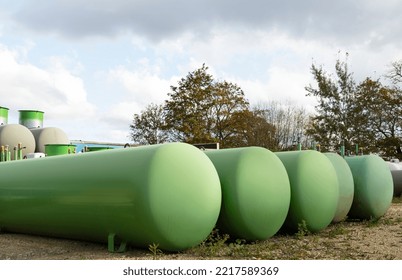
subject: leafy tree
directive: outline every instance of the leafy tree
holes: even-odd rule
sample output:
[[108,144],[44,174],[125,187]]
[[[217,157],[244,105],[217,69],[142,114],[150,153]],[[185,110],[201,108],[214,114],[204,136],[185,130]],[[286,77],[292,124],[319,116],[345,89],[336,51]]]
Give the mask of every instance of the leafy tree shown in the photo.
[[238,129],[234,135],[230,139],[230,143],[227,143],[227,145],[232,147],[253,146],[257,146],[264,147],[271,150],[275,149],[275,143],[274,139],[275,131],[275,127],[266,120],[262,111],[254,110],[252,111],[246,110],[241,112],[233,114],[233,121],[238,124],[240,124],[236,126]]
[[311,125],[307,132],[327,150],[336,150],[342,142],[346,145],[346,149],[354,150],[354,144],[359,144],[367,152],[377,153],[386,158],[396,157],[402,158],[401,146],[402,126],[402,92],[398,86],[402,79],[401,73],[402,65],[395,63],[387,77],[393,82],[393,86],[384,86],[380,81],[368,78],[357,84],[348,69],[347,63],[337,60],[335,67],[336,79],[325,72],[322,68],[312,65],[311,72],[317,82],[317,88],[310,85],[306,89],[309,95],[317,97],[318,103],[315,114],[311,121]]
[[163,106],[154,104],[150,104],[139,114],[134,114],[133,122],[130,126],[130,134],[131,138],[135,143],[142,144],[157,144],[165,142],[168,140],[168,133],[166,129],[165,120],[165,116]]
[[361,109],[362,115],[368,123],[364,129],[370,132],[365,144],[369,149],[369,151],[375,152],[381,154],[383,157],[390,158],[396,157],[401,158],[402,154],[401,148],[402,142],[402,128],[401,124],[402,112],[402,92],[398,89],[385,86],[382,85],[379,80],[375,81],[368,78],[360,84],[357,90],[358,96],[358,104]]
[[318,104],[315,108],[317,113],[312,117],[310,129],[306,132],[313,136],[314,140],[318,142],[324,150],[336,150],[340,144],[344,143],[347,149],[352,149],[352,145],[356,143],[365,136],[360,135],[364,119],[360,116],[359,109],[356,105],[356,83],[352,75],[349,71],[347,63],[337,60],[335,67],[336,79],[335,79],[321,68],[314,65],[311,66],[311,72],[317,83],[317,88],[310,85],[305,88],[308,93],[307,95],[317,97]]
[[175,141],[191,143],[198,143],[219,142],[223,148],[247,146],[253,145],[272,148],[275,129],[264,117],[260,112],[251,110],[242,90],[238,85],[225,81],[217,81],[207,72],[208,68],[204,64],[201,68],[197,69],[178,81],[177,85],[170,88],[169,97],[162,106],[152,104],[139,114],[135,114],[131,127],[131,136],[134,141],[141,144],[154,144],[169,141]]
[[173,133],[173,139],[177,141],[195,143],[201,143],[215,141],[209,132],[210,128],[210,123],[208,123],[208,115],[211,104],[211,98],[214,84],[212,75],[207,73],[207,68],[204,64],[201,68],[189,73],[186,77],[181,79],[178,83],[178,86],[171,86],[171,91],[168,95],[170,99],[165,101],[164,109],[166,113],[166,122]]
[[216,82],[211,75],[207,73],[208,67],[204,64],[202,67],[190,73],[179,81],[177,86],[171,86],[171,91],[168,95],[170,99],[165,101],[166,122],[167,126],[172,132],[175,140],[191,143],[220,142],[223,147],[229,147],[239,145],[239,141],[234,139],[239,138],[239,131],[243,131],[247,125],[247,121],[249,102],[245,99],[243,90],[237,85],[226,81]]

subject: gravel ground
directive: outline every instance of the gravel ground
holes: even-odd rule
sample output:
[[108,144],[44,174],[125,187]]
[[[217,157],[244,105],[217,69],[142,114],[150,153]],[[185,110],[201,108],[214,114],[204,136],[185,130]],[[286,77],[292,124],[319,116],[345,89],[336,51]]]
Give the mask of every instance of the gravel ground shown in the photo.
[[402,260],[402,203],[393,203],[384,217],[377,221],[347,221],[330,226],[318,234],[310,234],[305,236],[295,235],[280,235],[272,237],[268,240],[247,244],[239,240],[230,242],[221,237],[216,239],[213,243],[204,243],[194,248],[178,253],[163,252],[159,250],[131,249],[124,253],[108,253],[106,244],[102,244],[19,234],[0,233],[0,259],[7,260],[69,260],[99,259],[103,260],[116,259],[238,259],[374,259],[378,260],[387,259]]

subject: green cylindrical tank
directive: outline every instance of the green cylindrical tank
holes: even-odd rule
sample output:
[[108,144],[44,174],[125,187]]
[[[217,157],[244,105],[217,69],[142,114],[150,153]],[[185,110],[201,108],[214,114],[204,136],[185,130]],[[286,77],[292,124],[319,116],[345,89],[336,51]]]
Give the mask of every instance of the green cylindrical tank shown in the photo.
[[8,114],[9,108],[3,107],[0,106],[0,125],[4,125],[8,124]]
[[35,110],[19,110],[19,124],[20,124],[30,129],[33,128],[39,128],[43,127],[43,118],[44,112]]
[[38,128],[30,129],[30,130],[33,135],[35,139],[36,145],[35,152],[46,153],[45,149],[45,145],[50,144],[64,144],[62,145],[70,144],[70,142],[65,132],[62,130],[58,128],[54,127],[48,127],[44,128]]
[[86,146],[86,151],[89,152],[98,151],[109,150],[113,149],[112,147],[96,146],[88,146],[87,148]]
[[284,222],[289,208],[290,198],[290,189],[289,180],[285,168],[277,156],[273,153],[266,149],[257,147],[248,147],[246,148],[226,149],[206,152],[207,156],[210,158],[218,172],[222,189],[222,205],[218,223],[218,227],[227,233],[232,237],[250,240],[261,240],[266,239],[272,236],[280,229]]
[[[16,148],[21,142],[23,148],[22,152],[22,156],[25,157],[26,155],[35,151],[35,145],[36,145],[34,136],[32,134],[29,129],[21,125],[17,124],[8,124],[0,126],[0,146],[8,146],[9,151],[13,151],[15,146]],[[11,157],[10,159],[14,160],[14,153],[11,153]]]
[[339,192],[337,177],[335,169],[328,158],[324,155],[316,151],[307,151],[279,152],[276,154],[282,161],[288,173],[291,187],[291,199],[289,212],[284,227],[293,231],[298,230],[299,225],[305,222],[308,230],[315,232],[320,231],[330,224],[335,214],[337,207]]
[[71,154],[75,154],[76,152],[76,145],[68,144],[46,144],[45,147],[45,152],[46,156],[53,156]]
[[354,193],[354,185],[353,176],[351,171],[347,163],[344,158],[339,155],[335,153],[325,153],[324,155],[330,160],[334,167],[337,175],[339,191],[339,195],[336,213],[333,219],[333,222],[339,222],[345,219],[351,207],[353,201]]
[[355,190],[353,203],[348,216],[352,218],[365,219],[378,218],[384,215],[390,206],[392,201],[393,191],[393,181],[390,169],[389,168],[383,159],[375,155],[365,155],[367,156],[349,157],[345,158],[352,172],[354,181]]
[[218,175],[212,163],[204,153],[191,145],[180,143],[166,144],[114,150],[107,152],[77,154],[73,156],[59,156],[3,163],[0,167],[0,228],[5,231],[104,242],[113,234],[130,245],[147,248],[150,244],[158,244],[159,249],[177,251],[197,245],[207,237],[215,225],[218,218],[221,202],[221,189]]

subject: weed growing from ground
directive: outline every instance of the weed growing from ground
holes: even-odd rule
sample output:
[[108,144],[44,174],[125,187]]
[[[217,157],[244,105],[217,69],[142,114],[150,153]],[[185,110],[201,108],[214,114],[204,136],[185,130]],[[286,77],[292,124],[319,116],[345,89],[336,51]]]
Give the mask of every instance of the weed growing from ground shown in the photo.
[[150,244],[148,248],[152,255],[153,259],[154,260],[158,259],[160,255],[163,255],[163,251],[160,249],[159,248],[159,244],[151,243],[153,244]]
[[300,238],[311,234],[311,233],[308,228],[307,223],[305,220],[303,220],[299,223],[298,224],[298,230],[295,235],[296,235],[296,237]]

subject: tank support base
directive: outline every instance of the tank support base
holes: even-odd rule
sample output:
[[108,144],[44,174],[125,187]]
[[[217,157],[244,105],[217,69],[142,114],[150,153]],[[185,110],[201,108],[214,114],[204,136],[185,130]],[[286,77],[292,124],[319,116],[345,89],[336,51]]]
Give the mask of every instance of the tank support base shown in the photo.
[[[127,247],[127,242],[125,241],[120,241],[117,237],[115,233],[110,233],[108,237],[108,251],[112,253],[122,253],[126,251]],[[120,242],[120,244],[118,248],[117,248],[116,244],[119,240]]]

